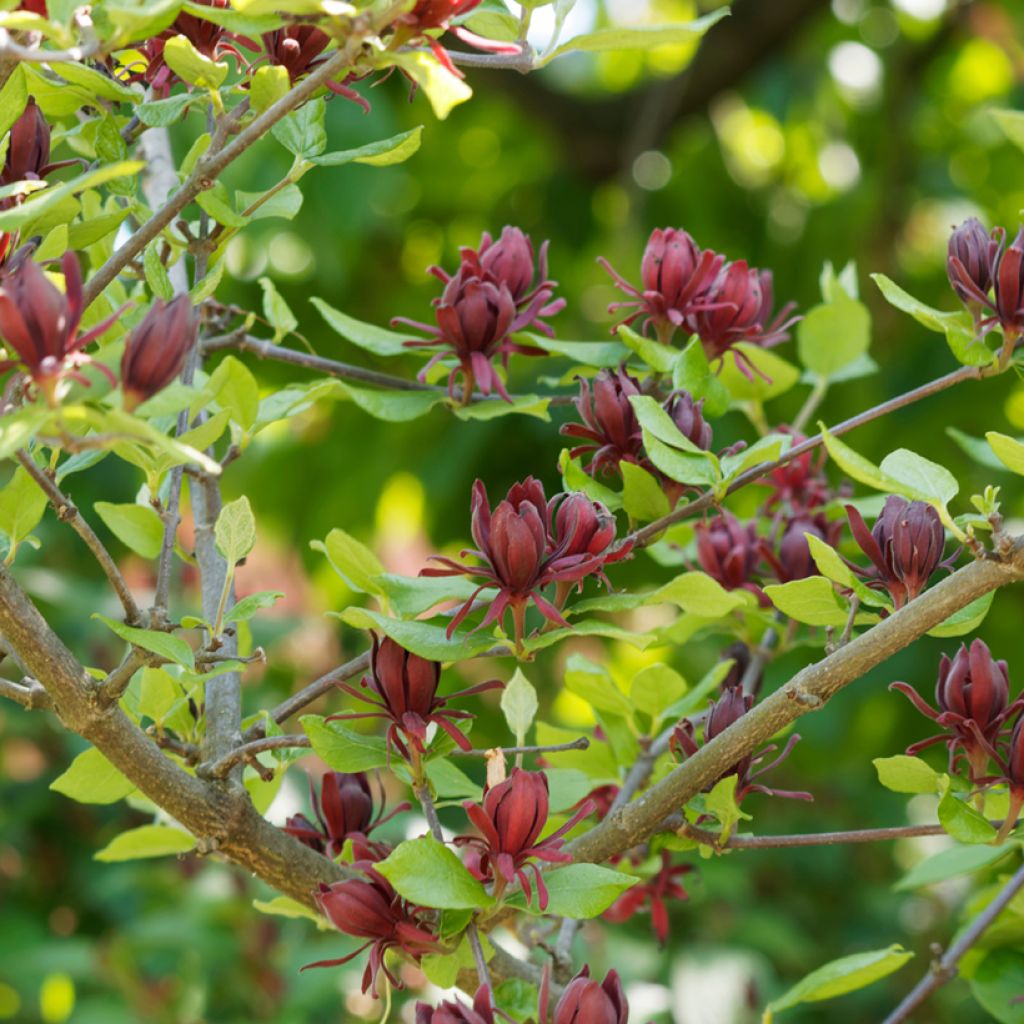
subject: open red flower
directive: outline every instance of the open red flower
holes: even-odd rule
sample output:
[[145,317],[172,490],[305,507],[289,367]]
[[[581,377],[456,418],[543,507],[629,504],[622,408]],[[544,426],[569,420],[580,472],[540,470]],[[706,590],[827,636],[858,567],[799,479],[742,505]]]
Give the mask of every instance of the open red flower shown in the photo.
[[603,369],[597,373],[592,384],[585,378],[579,377],[580,393],[573,403],[582,423],[566,423],[560,429],[560,434],[586,442],[571,449],[570,455],[574,458],[587,454],[592,455],[589,463],[584,469],[592,476],[617,472],[621,461],[648,466],[643,447],[642,431],[629,397],[642,394],[639,382],[622,367],[617,370]]
[[669,851],[663,849],[660,853],[661,867],[651,878],[636,884],[619,896],[603,915],[604,920],[614,923],[621,923],[630,919],[644,907],[649,906],[652,927],[660,945],[664,945],[669,935],[669,916],[666,900],[686,900],[689,896],[678,878],[694,870],[693,866],[688,864],[673,865]]
[[458,1001],[448,1000],[441,1003],[435,1008],[421,1002],[417,1003],[416,1010],[415,1024],[494,1024],[495,1019],[490,992],[486,985],[481,985],[477,991],[471,1008]]
[[363,718],[383,718],[389,722],[387,733],[388,744],[407,760],[411,759],[410,748],[417,757],[425,753],[427,727],[433,723],[445,731],[460,748],[466,750],[471,748],[470,742],[455,724],[457,720],[473,719],[473,714],[446,706],[453,699],[502,687],[502,682],[491,680],[443,697],[437,695],[441,671],[440,663],[423,658],[410,652],[389,637],[379,640],[374,635],[371,656],[371,675],[363,678],[360,690],[347,683],[340,683],[339,688],[380,710],[332,715],[327,721]]
[[567,862],[572,858],[561,850],[565,834],[595,809],[588,801],[562,826],[543,839],[539,838],[547,822],[549,808],[548,781],[545,774],[515,768],[505,781],[485,791],[482,804],[464,803],[467,815],[480,834],[460,836],[453,841],[458,845],[473,847],[479,856],[476,866],[482,880],[494,880],[499,891],[518,878],[528,901],[533,897],[526,869],[531,869],[534,875],[540,910],[547,909],[548,896],[539,867],[532,861]]
[[697,557],[701,569],[728,590],[745,589],[756,595],[760,600],[764,600],[763,590],[751,581],[762,555],[762,544],[753,523],[743,524],[730,512],[725,511],[711,519],[697,524],[695,528],[696,535]]
[[[552,506],[547,504],[542,484],[532,477],[515,485],[492,512],[483,482],[478,479],[473,486],[471,531],[478,549],[465,549],[461,555],[474,555],[482,564],[472,567],[441,556],[430,557],[442,567],[421,569],[423,577],[465,575],[484,580],[451,620],[447,630],[449,637],[473,609],[476,598],[484,590],[495,588],[499,591],[477,629],[502,620],[507,610],[512,612],[517,649],[522,645],[527,605],[532,602],[546,619],[565,628],[569,626],[557,606],[541,592],[550,584],[581,584],[586,577],[600,575],[604,566],[629,554],[629,544],[613,550],[607,543],[599,553],[591,553],[590,546],[605,542],[608,524],[587,534],[585,549],[577,551],[582,536],[579,516],[570,530],[571,512],[566,514],[561,537],[552,533]],[[595,512],[594,526],[601,514]]]
[[352,840],[356,860],[376,861],[387,855],[389,848],[386,844],[370,841],[368,837],[371,831],[397,814],[409,808],[407,803],[399,804],[385,816],[383,786],[380,792],[379,806],[375,811],[375,801],[368,777],[364,772],[350,773],[326,772],[321,780],[319,800],[311,776],[309,780],[310,797],[316,823],[311,822],[302,814],[289,817],[283,829],[311,848],[333,859],[341,853],[346,840]]
[[404,988],[401,979],[391,972],[385,962],[385,955],[391,949],[396,949],[417,963],[422,956],[446,951],[427,923],[427,911],[401,898],[386,879],[367,863],[357,862],[353,867],[365,873],[366,879],[353,878],[328,885],[321,884],[316,901],[322,912],[335,927],[346,934],[368,940],[359,949],[341,958],[324,960],[305,965],[302,970],[318,967],[340,966],[370,948],[370,957],[362,979],[362,992],[373,990],[375,999],[377,978],[381,970],[394,988]]
[[[18,357],[0,363],[0,372],[21,364],[51,404],[56,403],[56,387],[61,378],[67,376],[87,385],[88,381],[78,369],[91,361],[81,350],[106,331],[122,313],[121,309],[84,333],[78,333],[84,306],[81,271],[76,254],[67,251],[62,259],[65,287],[64,293],[49,280],[39,265],[30,258],[18,261],[17,265],[0,276],[0,338]],[[94,364],[110,377],[112,385],[117,383],[112,374],[100,364]]]
[[569,982],[555,1008],[551,1024],[628,1024],[629,1008],[619,976],[615,970],[610,970],[601,983],[589,977],[589,965],[585,965],[581,971]]

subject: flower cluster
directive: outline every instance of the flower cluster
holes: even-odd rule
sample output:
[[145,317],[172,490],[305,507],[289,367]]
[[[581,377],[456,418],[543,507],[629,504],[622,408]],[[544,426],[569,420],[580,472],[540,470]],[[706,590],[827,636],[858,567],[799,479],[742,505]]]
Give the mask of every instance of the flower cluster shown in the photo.
[[659,944],[663,946],[668,939],[669,927],[668,900],[688,900],[688,894],[679,879],[683,876],[695,870],[691,864],[672,864],[670,851],[662,849],[659,856],[660,865],[657,871],[645,881],[636,884],[621,895],[603,915],[603,919],[612,923],[620,923],[629,920],[645,907],[649,909],[651,925]]
[[340,856],[347,840],[352,842],[353,860],[376,861],[385,858],[390,849],[389,845],[368,839],[370,832],[410,806],[406,803],[399,804],[385,815],[383,808],[383,790],[381,786],[379,806],[375,808],[375,801],[368,776],[364,773],[342,773],[329,771],[323,775],[318,799],[312,778],[309,779],[311,805],[316,821],[312,822],[302,814],[291,816],[286,821],[284,831],[292,835],[305,845],[333,859]]
[[435,364],[452,355],[457,361],[448,378],[448,392],[454,401],[456,384],[461,375],[462,403],[469,402],[476,387],[486,396],[495,391],[505,400],[511,400],[493,361],[498,358],[506,371],[510,354],[544,355],[543,350],[514,340],[512,335],[531,327],[550,335],[552,329],[543,320],[563,309],[565,300],[553,298],[556,282],[547,279],[547,242],[543,243],[536,259],[531,241],[519,228],[506,227],[496,241],[485,232],[478,249],[462,248],[460,268],[451,276],[437,266],[429,270],[445,284],[441,296],[434,300],[435,325],[397,317],[391,322],[424,331],[430,337],[406,342],[409,347],[438,348],[419,375],[421,382]]
[[444,730],[461,749],[470,750],[470,742],[455,722],[474,718],[471,713],[449,707],[448,703],[454,699],[502,687],[499,681],[491,680],[443,697],[437,693],[441,672],[440,663],[415,655],[387,636],[380,640],[374,635],[372,647],[370,675],[361,680],[361,690],[347,683],[338,684],[341,689],[377,709],[373,711],[331,715],[328,720],[368,718],[383,718],[388,722],[387,737],[389,748],[397,751],[404,759],[415,762],[424,754],[428,727],[431,723]]
[[[610,305],[609,311],[630,310],[623,323],[630,324],[643,316],[642,330],[652,326],[657,338],[667,345],[679,329],[699,336],[709,361],[720,358],[740,341],[767,347],[784,342],[795,319],[790,317],[793,306],[789,304],[773,317],[774,298],[772,272],[750,267],[745,260],[727,263],[725,257],[710,250],[701,250],[689,233],[681,229],[657,229],[650,235],[641,264],[641,284],[639,288],[625,280],[605,259],[599,260],[619,287],[633,298]],[[737,364],[749,374],[750,369],[742,358]]]
[[529,901],[533,892],[525,869],[531,869],[536,885],[540,910],[546,909],[548,901],[547,889],[536,861],[565,862],[572,858],[561,850],[565,834],[594,810],[589,801],[579,808],[570,819],[543,839],[539,837],[547,822],[549,807],[548,777],[542,772],[529,772],[516,767],[505,781],[486,789],[481,804],[466,802],[464,806],[468,817],[481,834],[456,836],[455,844],[471,848],[474,855],[467,865],[480,880],[494,883],[497,897],[509,883],[518,880]]
[[[498,589],[478,629],[502,620],[507,610],[512,614],[516,646],[520,649],[525,632],[525,612],[531,601],[548,621],[567,628],[561,609],[573,585],[581,588],[584,580],[592,575],[603,579],[603,567],[628,555],[629,545],[614,548],[615,520],[605,507],[579,492],[558,495],[548,503],[542,483],[532,477],[513,486],[492,512],[484,484],[478,479],[473,486],[471,531],[478,548],[464,550],[461,556],[472,555],[482,564],[469,566],[441,556],[430,557],[442,567],[422,569],[421,575],[431,577],[465,575],[484,580],[451,620],[447,630],[449,637],[474,608],[476,599],[483,590]],[[550,585],[556,586],[553,602],[541,592]]]
[[378,975],[382,971],[390,984],[400,990],[403,986],[401,980],[386,966],[385,955],[391,949],[396,949],[417,963],[422,956],[446,951],[431,928],[428,911],[400,897],[389,883],[370,863],[357,862],[352,866],[363,874],[364,878],[351,878],[328,885],[321,884],[315,899],[321,911],[334,927],[346,934],[367,940],[361,947],[345,956],[304,965],[303,969],[337,966],[347,963],[370,948],[370,954],[362,981],[362,992],[373,991],[375,997]]
[[[794,733],[789,739],[780,753],[768,764],[761,763],[777,749],[773,743],[756,754],[748,754],[717,777],[704,791],[710,791],[722,778],[737,776],[735,799],[738,805],[749,793],[758,792],[767,795],[807,800],[813,799],[810,793],[773,789],[754,781],[778,765],[788,756],[800,737]],[[704,724],[704,745],[711,741],[749,712],[754,702],[753,696],[743,694],[738,687],[730,687],[712,704]],[[696,754],[699,748],[695,738],[695,726],[691,720],[685,719],[675,729],[669,746],[683,760]]]

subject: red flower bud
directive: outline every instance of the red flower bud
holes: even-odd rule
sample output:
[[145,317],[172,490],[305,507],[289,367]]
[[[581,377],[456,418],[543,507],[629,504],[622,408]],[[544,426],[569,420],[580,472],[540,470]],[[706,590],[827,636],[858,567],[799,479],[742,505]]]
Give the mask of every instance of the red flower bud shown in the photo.
[[950,283],[960,300],[977,314],[982,306],[992,306],[988,296],[993,280],[993,267],[1000,253],[1003,241],[1000,229],[988,235],[978,219],[971,217],[956,228],[950,237],[948,245],[947,272]]
[[446,27],[450,19],[468,13],[480,4],[481,0],[418,0],[408,17],[414,19],[419,28],[426,29]]
[[416,1010],[415,1024],[494,1024],[494,1014],[491,1003],[490,993],[486,985],[481,985],[476,993],[472,1009],[457,1001],[446,1001],[433,1008],[423,1002],[417,1003]]
[[30,97],[27,106],[11,128],[6,158],[0,176],[0,185],[7,185],[17,181],[42,179],[49,169],[50,143],[50,127],[34,98]]
[[477,253],[482,269],[498,282],[506,285],[517,305],[530,292],[536,274],[533,247],[528,236],[519,228],[506,226],[495,242],[486,233]]
[[[794,513],[808,512],[826,503],[831,498],[831,491],[823,470],[827,455],[824,449],[807,451],[771,471],[766,480],[774,490],[764,507],[771,509],[782,503],[788,503]],[[807,438],[788,427],[779,427],[777,432],[791,435],[793,448],[804,442]]]
[[629,1013],[628,1004],[617,972],[610,969],[603,982],[599,983],[589,977],[589,966],[585,966],[566,987],[554,1010],[553,1024],[627,1024]]
[[713,438],[711,426],[703,419],[703,399],[695,402],[691,394],[684,390],[677,390],[672,393],[663,405],[665,410],[683,435],[699,448],[706,451],[710,450]]
[[121,363],[121,375],[125,408],[130,411],[171,383],[180,373],[187,357],[195,343],[200,321],[187,295],[179,295],[168,304],[157,297],[143,320],[133,331],[127,340]]
[[993,271],[996,314],[1005,331],[1014,334],[1019,333],[1024,326],[1024,227],[1022,225],[1010,246],[997,254],[994,260]]
[[586,469],[592,475],[615,471],[622,460],[641,464],[644,460],[641,428],[629,399],[633,395],[641,394],[640,383],[623,369],[616,370],[604,369],[595,376],[592,385],[584,378],[580,378],[580,395],[573,401],[582,423],[564,424],[559,431],[565,436],[582,439],[588,442],[572,449],[570,454],[574,457],[591,452],[592,458]]
[[763,542],[762,553],[771,566],[780,582],[784,583],[814,575],[819,571],[812,557],[807,537],[808,533],[830,546],[835,546],[842,527],[841,521],[830,522],[822,515],[814,517],[802,516],[795,518],[788,523],[778,543],[778,551],[773,551],[770,544]]
[[550,542],[552,548],[565,556],[582,555],[600,555],[606,551],[615,539],[616,531],[615,518],[602,503],[593,501],[581,492],[574,492],[565,496],[558,506],[554,519],[554,532]]
[[750,582],[761,556],[761,545],[753,522],[744,526],[730,512],[724,512],[709,521],[697,523],[696,530],[697,558],[701,568],[725,588],[730,590],[740,588],[749,589],[760,595],[759,589]]

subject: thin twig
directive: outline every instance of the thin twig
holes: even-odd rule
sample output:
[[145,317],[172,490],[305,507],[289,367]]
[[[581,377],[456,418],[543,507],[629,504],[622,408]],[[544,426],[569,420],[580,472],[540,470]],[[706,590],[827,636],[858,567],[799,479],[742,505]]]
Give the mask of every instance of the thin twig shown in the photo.
[[497,752],[507,756],[511,755],[552,753],[587,749],[590,744],[590,739],[584,736],[571,741],[559,744],[551,745],[499,747],[487,749],[472,749],[468,750],[454,749],[450,752],[452,756],[481,757],[485,758]]
[[100,43],[95,34],[92,21],[87,10],[78,9],[75,13],[73,19],[83,39],[82,44],[63,50],[46,50],[35,47],[26,47],[16,42],[7,28],[0,28],[0,59],[46,64],[82,62],[96,55],[100,49]]
[[27,710],[40,710],[52,708],[52,704],[48,695],[40,683],[33,679],[27,678],[18,683],[0,677],[0,696],[5,697],[19,704]]
[[453,62],[457,65],[469,67],[499,70],[514,70],[526,75],[535,68],[533,51],[527,44],[522,52],[514,54],[484,53],[458,51],[449,49],[447,51]]
[[137,624],[140,620],[139,609],[129,588],[116,564],[104,545],[69,497],[63,493],[49,474],[38,466],[26,450],[18,450],[16,458],[43,491],[54,508],[59,519],[68,523],[89,547],[118,597],[125,613],[125,621],[129,624]]
[[200,767],[198,774],[204,777],[219,778],[226,776],[234,765],[247,760],[262,752],[279,749],[294,748],[311,748],[310,738],[303,734],[290,734],[262,738],[243,744],[216,761]]
[[938,989],[955,977],[959,962],[1006,908],[1024,885],[1024,865],[1013,874],[993,900],[980,912],[941,958],[932,964],[929,971],[901,1003],[885,1020],[882,1024],[901,1024]]
[[153,660],[153,656],[149,653],[133,647],[128,652],[122,661],[106,678],[102,684],[103,699],[110,703],[114,703],[122,697],[130,684],[132,678],[137,671]]
[[[956,370],[854,416],[828,429],[832,435],[839,436],[894,411],[936,394],[967,380],[980,380],[1004,371],[991,367],[964,366]],[[693,500],[630,534],[624,541],[639,545],[645,544],[655,538],[669,526],[686,519],[721,501],[710,489]],[[731,494],[806,453],[815,449],[823,444],[823,435],[817,434],[792,448],[774,461],[757,464],[739,475],[727,488],[726,495]]]
[[150,725],[146,730],[147,735],[151,736],[159,748],[172,752],[183,758],[188,765],[198,765],[200,758],[200,748],[196,745],[179,739],[163,732],[154,725]]

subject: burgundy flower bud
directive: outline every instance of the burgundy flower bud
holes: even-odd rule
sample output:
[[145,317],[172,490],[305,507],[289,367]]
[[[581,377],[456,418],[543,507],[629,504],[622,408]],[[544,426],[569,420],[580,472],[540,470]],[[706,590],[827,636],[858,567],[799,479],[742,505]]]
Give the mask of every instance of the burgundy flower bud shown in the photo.
[[34,98],[30,97],[27,106],[11,128],[6,158],[0,176],[0,185],[7,185],[17,181],[42,179],[49,168],[50,146],[50,127]]
[[[733,664],[719,686],[720,693],[739,686],[742,682],[747,669],[751,662],[751,652],[749,647],[741,641],[737,641],[724,650],[721,656],[721,660],[732,660]],[[760,683],[754,688],[759,689]]]
[[584,378],[580,378],[580,395],[573,401],[582,423],[564,424],[559,431],[565,436],[582,439],[587,442],[572,449],[570,454],[574,457],[587,453],[593,454],[586,471],[592,475],[615,471],[622,460],[640,464],[643,460],[642,431],[629,399],[633,395],[641,394],[640,383],[622,368],[617,370],[603,369],[595,376],[592,385]]
[[923,502],[908,500],[898,496],[889,496],[870,534],[860,514],[851,506],[847,507],[851,529],[858,544],[873,563],[874,574],[889,593],[897,610],[923,591],[930,577],[942,563],[946,535],[935,507]]
[[710,741],[737,721],[750,710],[753,703],[753,697],[744,695],[738,688],[730,688],[722,694],[711,707],[705,727],[705,742]]
[[616,519],[602,503],[593,501],[582,492],[572,492],[564,497],[557,509],[554,519],[554,533],[551,539],[551,547],[564,556],[599,555],[606,551],[614,540],[616,533]]
[[581,970],[566,987],[554,1010],[553,1024],[627,1024],[629,1013],[628,1004],[617,972],[611,969],[601,983],[589,978],[589,964]]
[[999,235],[995,231],[990,237],[977,218],[971,217],[953,231],[948,244],[947,273],[951,286],[964,304],[976,311],[983,305],[990,305],[988,295],[993,279],[993,266],[1001,247]]
[[419,28],[426,29],[447,27],[448,22],[453,18],[466,14],[478,6],[481,0],[418,0],[408,18],[414,19]]
[[[1024,786],[1024,715],[1017,720],[1012,730],[1008,746],[1007,767],[1008,767],[1007,776],[1012,788],[1019,792]],[[1007,822],[1016,821],[1017,813],[1012,813],[1007,815]],[[1017,805],[1016,809],[1019,814],[1019,797],[1011,802]]]
[[506,226],[497,241],[491,241],[490,236],[486,234],[479,250],[479,259],[483,270],[498,282],[506,285],[517,304],[526,296],[532,286],[535,275],[535,264],[533,247],[527,235],[519,228]]
[[1014,335],[1018,334],[1024,326],[1024,226],[1021,226],[1012,243],[996,257],[993,268],[995,302],[996,314],[1005,331]]
[[496,507],[491,521],[490,540],[492,564],[501,583],[514,595],[529,593],[537,579],[546,556],[548,536],[544,520],[530,502],[523,502],[517,507],[504,500]]
[[[832,495],[824,471],[827,454],[824,449],[807,451],[772,470],[766,479],[774,491],[766,503],[766,508],[771,509],[782,503],[788,503],[794,513],[808,512],[826,503]],[[796,447],[805,441],[806,437],[787,426],[781,426],[777,432],[791,435],[792,446]]]
[[703,398],[695,403],[691,394],[684,390],[673,391],[663,406],[681,433],[696,446],[705,451],[710,450],[712,442],[712,427],[703,419]]
[[753,522],[744,526],[730,512],[724,512],[709,521],[698,523],[696,527],[697,558],[701,568],[725,588],[730,590],[742,587],[752,589],[751,580],[760,559],[761,545]]
[[285,67],[292,83],[308,72],[329,44],[331,38],[316,26],[295,24],[262,35],[262,40],[271,65]]
[[433,1008],[422,1002],[417,1003],[416,1010],[415,1024],[494,1024],[495,1019],[489,990],[486,985],[481,985],[476,994],[472,1009],[457,1001],[446,1001]]
[[808,517],[800,517],[790,521],[783,533],[776,553],[766,542],[762,550],[766,559],[771,565],[779,581],[783,583],[806,578],[819,572],[812,556],[806,535],[809,534],[828,544],[829,533],[834,535],[835,530],[830,530],[824,520],[820,523]]
[[991,733],[993,725],[1000,726],[1009,702],[1009,682],[1007,661],[995,661],[988,646],[979,638],[972,641],[969,649],[962,643],[952,661],[944,654],[941,659],[936,690],[936,701],[939,709],[976,722],[983,734],[994,742],[996,736]]
[[187,357],[196,342],[199,320],[188,295],[179,295],[168,304],[157,297],[143,320],[133,331],[127,340],[121,363],[121,376],[125,407],[129,412],[140,403],[156,394],[173,381],[180,373]]
[[761,278],[757,271],[748,267],[746,261],[741,260],[727,266],[721,271],[710,292],[708,304],[694,315],[693,323],[710,361],[719,358],[738,341],[751,338],[758,332],[764,301]]

